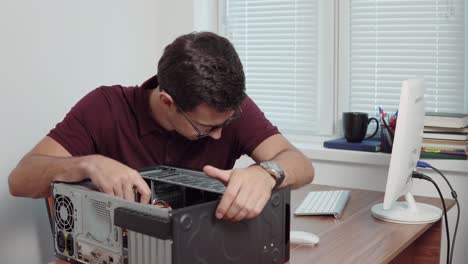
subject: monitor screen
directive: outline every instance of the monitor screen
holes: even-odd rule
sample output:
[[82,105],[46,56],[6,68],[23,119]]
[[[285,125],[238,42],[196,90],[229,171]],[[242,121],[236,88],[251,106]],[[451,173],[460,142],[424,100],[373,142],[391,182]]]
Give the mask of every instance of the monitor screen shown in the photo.
[[423,80],[419,79],[406,80],[402,83],[398,113],[397,125],[395,131],[389,170],[387,180],[384,202],[384,209],[389,209],[394,201],[402,195],[406,194],[411,188],[412,182],[412,173],[416,168],[417,162],[419,159],[422,140],[422,136],[424,127],[425,103],[424,97],[425,91],[425,86]]
[[[391,157],[386,186],[384,199],[384,203],[375,205],[372,209],[373,216],[386,221],[401,223],[408,223],[415,224],[433,222],[439,220],[442,213],[440,209],[431,205],[416,203],[411,193],[412,182],[412,172],[416,170],[417,162],[419,160],[422,137],[424,127],[425,103],[424,97],[425,91],[425,85],[423,79],[411,79],[402,82],[397,123],[395,130]],[[405,196],[406,202],[395,202],[403,195]]]

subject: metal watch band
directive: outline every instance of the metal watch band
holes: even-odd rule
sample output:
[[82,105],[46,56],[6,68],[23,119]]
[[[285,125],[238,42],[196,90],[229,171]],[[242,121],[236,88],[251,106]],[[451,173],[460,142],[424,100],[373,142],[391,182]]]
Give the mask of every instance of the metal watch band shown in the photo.
[[264,169],[275,179],[276,183],[274,187],[273,186],[273,190],[278,188],[284,180],[285,176],[285,174],[284,172],[275,162],[271,161],[264,161],[266,162],[261,162],[259,165]]

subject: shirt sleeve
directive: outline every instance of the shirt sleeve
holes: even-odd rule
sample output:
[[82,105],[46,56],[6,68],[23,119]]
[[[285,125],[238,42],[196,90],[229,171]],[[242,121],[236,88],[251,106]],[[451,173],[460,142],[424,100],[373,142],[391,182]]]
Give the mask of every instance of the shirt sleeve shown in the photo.
[[273,125],[265,116],[264,114],[259,108],[253,101],[250,97],[246,97],[242,104],[242,112],[241,116],[238,121],[236,127],[237,133],[241,154],[246,154],[250,156],[257,146],[269,137],[280,133],[277,127]]
[[110,110],[109,105],[101,90],[104,88],[97,88],[89,93],[78,102],[67,114],[64,119],[51,130],[47,136],[51,137],[64,147],[73,156],[79,156],[95,154],[97,153],[96,143],[99,129],[103,127],[108,119],[105,115],[109,116]]

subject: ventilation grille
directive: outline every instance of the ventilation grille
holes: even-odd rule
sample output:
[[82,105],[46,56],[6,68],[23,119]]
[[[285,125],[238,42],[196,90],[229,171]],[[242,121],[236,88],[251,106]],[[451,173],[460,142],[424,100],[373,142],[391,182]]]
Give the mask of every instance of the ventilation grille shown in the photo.
[[74,219],[73,215],[74,213],[74,209],[73,204],[69,197],[68,197],[61,195],[57,195],[56,194],[54,203],[55,205],[54,211],[55,215],[54,216],[55,222],[59,229],[69,232],[71,232],[74,228]]
[[113,239],[111,235],[112,226],[111,219],[111,212],[107,205],[107,202],[92,198],[88,200],[89,209],[88,207],[88,213],[86,213],[86,220],[85,218],[86,228],[87,232],[89,232],[91,238],[99,242],[104,243]]
[[96,219],[97,220],[101,222],[106,224],[110,224],[111,223],[110,212],[107,208],[106,202],[100,201],[94,199],[90,199],[91,205],[93,212],[94,215]]

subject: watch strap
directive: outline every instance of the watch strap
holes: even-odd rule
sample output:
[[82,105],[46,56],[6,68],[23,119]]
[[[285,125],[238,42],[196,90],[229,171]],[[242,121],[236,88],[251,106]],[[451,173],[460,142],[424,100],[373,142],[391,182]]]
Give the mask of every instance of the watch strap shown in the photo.
[[273,190],[277,189],[282,183],[284,181],[285,175],[284,171],[274,162],[272,161],[264,161],[259,164],[260,166],[261,167],[267,171],[275,180],[275,185],[273,188]]

